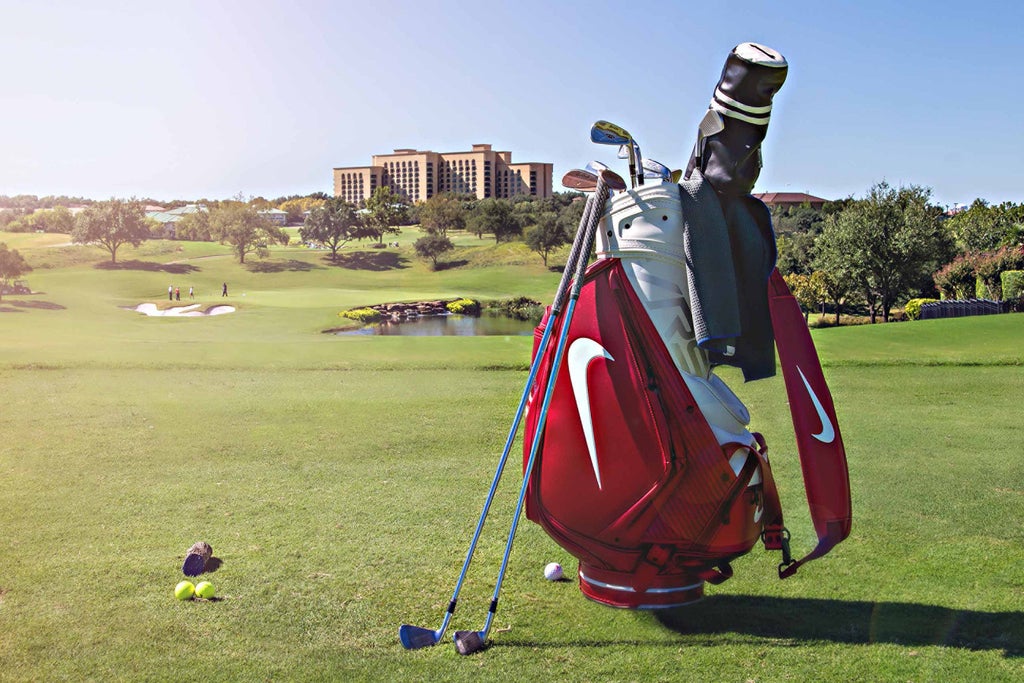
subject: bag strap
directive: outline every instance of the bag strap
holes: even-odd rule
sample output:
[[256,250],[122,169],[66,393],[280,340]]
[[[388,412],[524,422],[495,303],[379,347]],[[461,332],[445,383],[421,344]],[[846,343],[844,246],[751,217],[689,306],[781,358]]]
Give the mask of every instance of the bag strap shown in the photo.
[[823,375],[819,358],[799,307],[779,271],[774,269],[768,282],[769,308],[793,423],[810,514],[818,539],[817,547],[798,561],[786,563],[779,568],[780,579],[792,576],[800,565],[825,554],[849,535],[851,524],[851,500],[846,456],[832,399]]
[[762,499],[764,525],[761,538],[766,550],[782,550],[782,562],[779,568],[780,572],[785,568],[793,564],[789,542],[790,535],[784,524],[782,508],[777,488],[767,456],[767,445],[762,435],[756,431],[753,435],[759,447],[755,450],[757,460],[760,464],[762,476]]

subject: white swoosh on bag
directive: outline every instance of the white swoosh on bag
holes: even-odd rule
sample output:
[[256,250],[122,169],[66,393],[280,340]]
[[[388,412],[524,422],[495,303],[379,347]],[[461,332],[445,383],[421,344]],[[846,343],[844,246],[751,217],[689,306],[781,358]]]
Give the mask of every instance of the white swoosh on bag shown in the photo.
[[833,425],[823,406],[799,366],[796,366],[798,372],[811,399],[822,426],[822,430],[817,434],[811,434],[812,437],[823,443],[831,443],[835,437],[835,433]]
[[590,404],[587,371],[591,360],[602,357],[614,361],[608,351],[596,341],[585,337],[580,337],[571,344],[568,353],[568,364],[570,379],[588,450],[598,487],[602,488],[600,471],[597,457],[593,423]]

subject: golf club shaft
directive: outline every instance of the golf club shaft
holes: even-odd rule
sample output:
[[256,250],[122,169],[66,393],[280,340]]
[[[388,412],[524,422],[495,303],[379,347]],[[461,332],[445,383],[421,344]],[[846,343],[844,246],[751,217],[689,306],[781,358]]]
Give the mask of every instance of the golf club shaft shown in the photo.
[[526,493],[538,452],[555,383],[558,375],[573,314],[580,292],[590,253],[594,243],[597,228],[609,195],[609,189],[602,175],[600,176],[580,256],[577,262],[572,290],[561,327],[558,341],[535,430],[529,456],[524,471],[523,480],[495,587],[484,628],[480,640],[485,641],[493,622],[501,586],[506,572]]
[[458,579],[442,623],[437,632],[437,640],[442,637],[449,624],[456,607],[458,596],[461,590],[485,522],[522,419],[526,405],[543,357],[565,297],[565,293],[580,256],[585,236],[596,202],[593,196],[588,199],[559,285],[554,298],[550,315],[536,354],[511,427],[489,491],[487,496]]

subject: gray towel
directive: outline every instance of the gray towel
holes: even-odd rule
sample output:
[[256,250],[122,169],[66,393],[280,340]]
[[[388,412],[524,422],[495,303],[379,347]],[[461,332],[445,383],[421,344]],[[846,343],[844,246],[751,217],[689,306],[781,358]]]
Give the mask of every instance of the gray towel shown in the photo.
[[712,364],[727,364],[741,368],[747,381],[773,376],[775,372],[774,340],[767,300],[767,281],[775,265],[776,251],[769,213],[763,203],[748,195],[736,198],[720,197],[698,171],[694,170],[689,180],[679,183],[684,221],[684,251],[688,269],[688,284],[694,329],[698,345],[706,351]]
[[679,183],[684,225],[684,251],[687,267],[689,296],[696,341],[702,349],[724,356],[734,354],[736,341],[741,331],[736,279],[729,231],[719,199],[711,185],[705,181],[700,172],[695,170],[690,179]]

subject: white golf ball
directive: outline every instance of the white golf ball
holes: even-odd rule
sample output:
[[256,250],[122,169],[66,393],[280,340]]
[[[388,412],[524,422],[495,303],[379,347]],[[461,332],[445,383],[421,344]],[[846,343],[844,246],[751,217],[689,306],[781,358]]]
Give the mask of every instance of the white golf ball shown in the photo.
[[557,581],[561,579],[563,575],[563,570],[560,564],[556,562],[553,562],[546,565],[544,569],[544,575],[547,580],[552,581]]

